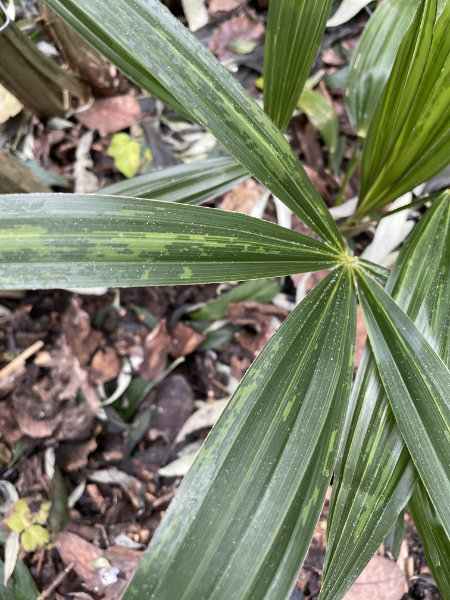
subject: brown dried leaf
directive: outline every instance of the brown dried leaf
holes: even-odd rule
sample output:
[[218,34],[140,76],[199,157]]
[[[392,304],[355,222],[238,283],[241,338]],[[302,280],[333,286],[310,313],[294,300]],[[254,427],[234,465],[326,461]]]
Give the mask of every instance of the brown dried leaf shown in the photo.
[[64,313],[61,318],[61,328],[66,337],[67,342],[72,350],[73,354],[78,358],[81,366],[85,366],[89,361],[91,356],[98,346],[103,336],[100,331],[95,330],[91,330],[90,318],[87,312],[81,309],[79,300],[75,297],[71,297],[68,309]]
[[239,184],[225,194],[220,206],[221,209],[240,213],[250,215],[254,206],[260,198],[264,191],[264,187],[252,179],[247,179],[247,180]]
[[283,308],[268,304],[264,304],[253,301],[246,301],[244,302],[230,303],[227,307],[225,315],[234,325],[249,325],[258,330],[263,330],[268,328],[274,316],[283,321],[288,316],[289,311]]
[[[97,448],[97,444],[96,439],[92,438],[85,442],[77,444],[61,444],[58,449],[57,453],[58,463],[64,471],[76,471],[87,465],[89,454]],[[60,439],[63,440],[62,436]]]
[[181,322],[178,322],[170,331],[170,335],[169,354],[175,358],[186,356],[191,353],[202,343],[205,338],[206,337],[196,332]]
[[77,120],[89,129],[98,131],[103,134],[107,134],[119,131],[134,125],[141,115],[141,109],[136,99],[128,94],[95,101],[91,107],[84,111],[76,113]]
[[193,393],[186,379],[181,375],[171,375],[157,388],[153,411],[150,423],[152,429],[157,430],[161,433],[169,444],[173,441],[182,426],[194,410]]
[[342,600],[366,600],[370,598],[381,598],[384,600],[400,600],[408,590],[405,573],[396,563],[380,555],[375,555]]
[[234,57],[235,53],[227,47],[230,42],[243,41],[262,41],[265,34],[265,27],[258,19],[250,19],[244,12],[238,16],[234,17],[218,26],[211,37],[209,44],[209,48],[217,57],[221,61]]
[[104,349],[100,349],[95,353],[91,362],[90,375],[90,380],[96,384],[104,383],[117,377],[121,369],[121,364],[116,352],[110,345]]
[[224,12],[228,12],[233,10],[245,3],[247,3],[247,0],[211,0],[209,4],[209,9],[211,13]]
[[140,367],[139,372],[140,376],[145,379],[154,380],[160,376],[164,372],[167,362],[169,346],[171,339],[166,329],[166,322],[164,319],[152,332],[147,335],[144,342],[144,359]]

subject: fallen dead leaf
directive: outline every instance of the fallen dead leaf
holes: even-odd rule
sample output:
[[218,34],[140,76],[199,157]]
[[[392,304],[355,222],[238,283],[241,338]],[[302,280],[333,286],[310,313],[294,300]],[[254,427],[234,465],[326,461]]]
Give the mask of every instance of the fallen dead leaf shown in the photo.
[[321,56],[323,61],[326,65],[335,66],[343,66],[345,63],[344,59],[334,50],[332,48],[328,48],[323,51]]
[[247,3],[247,0],[211,0],[209,4],[209,9],[211,13],[224,12],[229,12],[237,8],[243,4]]
[[100,331],[92,330],[88,313],[81,308],[79,300],[72,295],[68,308],[63,314],[61,318],[61,328],[66,337],[67,342],[71,348],[73,353],[78,359],[81,366],[85,366],[89,361],[93,353],[97,348],[103,336]]
[[261,197],[264,192],[264,187],[252,179],[247,179],[247,180],[239,184],[225,194],[220,206],[221,210],[227,210],[244,214],[250,215],[255,205]]
[[225,316],[235,325],[249,325],[260,331],[269,327],[273,317],[283,320],[289,315],[289,310],[269,304],[264,304],[253,301],[244,301],[246,302],[229,303],[225,312]]
[[153,410],[150,422],[151,429],[160,432],[169,444],[174,440],[178,432],[194,410],[194,398],[191,388],[184,376],[176,374],[170,376],[158,387],[156,391]]
[[376,555],[371,560],[348,592],[345,596],[343,600],[363,600],[381,598],[384,600],[401,600],[402,596],[408,591],[405,572],[394,562],[380,555]]
[[191,353],[202,343],[205,338],[206,337],[196,332],[181,322],[178,322],[170,331],[170,340],[168,352],[172,357],[177,358],[184,356],[186,356]]
[[82,124],[89,129],[98,131],[103,134],[118,132],[135,124],[141,114],[141,109],[136,99],[128,94],[95,101],[91,107],[84,111],[76,113],[76,119]]
[[99,349],[94,355],[91,362],[90,373],[90,380],[96,384],[104,383],[117,377],[121,368],[121,363],[114,348],[110,346],[103,349]]
[[[57,450],[57,458],[59,466],[65,471],[76,471],[86,466],[88,462],[89,454],[97,448],[97,443],[94,437],[85,442],[77,444],[67,443],[60,445]],[[60,437],[61,441],[68,438]]]
[[220,400],[217,400],[211,403],[206,404],[191,415],[181,428],[178,433],[174,443],[177,444],[183,442],[190,435],[202,429],[212,427],[216,422],[228,403],[228,398]]
[[238,16],[232,18],[220,24],[211,37],[209,44],[209,48],[217,57],[221,61],[231,58],[237,55],[227,47],[230,42],[243,41],[254,41],[258,42],[262,40],[265,34],[265,26],[257,19],[251,19],[244,12]]
[[162,320],[158,326],[150,333],[147,336],[144,341],[144,358],[139,370],[139,375],[145,379],[154,380],[160,376],[166,368],[169,346],[171,339],[166,329],[166,321]]

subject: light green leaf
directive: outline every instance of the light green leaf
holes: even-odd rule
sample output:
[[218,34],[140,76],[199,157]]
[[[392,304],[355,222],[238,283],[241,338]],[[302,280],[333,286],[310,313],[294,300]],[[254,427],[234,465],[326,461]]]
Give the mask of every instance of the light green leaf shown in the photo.
[[328,147],[331,154],[335,153],[338,136],[339,126],[337,116],[331,104],[323,95],[316,91],[305,89],[297,103],[297,107],[305,113],[308,119],[319,132],[322,138]]
[[186,284],[250,279],[323,269],[339,263],[339,254],[317,240],[249,216],[213,209],[149,200],[93,195],[39,194],[0,196],[0,289],[74,287]]
[[138,141],[132,140],[128,134],[121,132],[113,135],[111,142],[107,150],[108,155],[114,158],[115,165],[119,172],[120,172],[128,178],[134,177],[139,167],[140,161],[140,146]]
[[343,251],[344,242],[325,204],[282,134],[271,120],[233,77],[195,37],[157,0],[111,0],[106,3],[87,0],[48,0],[49,5],[96,48],[121,68],[126,62],[137,63],[143,72],[149,72],[185,106],[190,110],[195,119],[211,132],[248,171],[266,186],[324,240]]
[[[321,598],[341,598],[371,558],[395,522],[398,515],[408,501],[417,479],[417,474],[391,410],[379,377],[370,347],[366,346],[356,379],[347,416],[346,439],[336,473],[328,521],[328,539]],[[406,312],[436,349],[441,349],[448,340],[448,326],[450,294],[445,281],[450,250],[450,223],[447,194],[443,194],[434,203],[414,230],[408,241],[402,249],[385,288]]]
[[365,137],[375,108],[391,71],[401,42],[407,30],[411,23],[418,6],[417,0],[384,0],[376,9],[373,15],[364,29],[353,55],[350,65],[346,93],[345,97],[347,110],[352,124],[359,136]]
[[224,597],[246,599],[287,597],[308,547],[331,476],[347,403],[352,367],[356,312],[355,294],[349,269],[339,269],[325,278],[289,316],[256,359],[210,434],[157,531],[124,597],[128,600],[140,598],[144,589],[147,597],[162,600]]
[[329,13],[331,5],[331,0],[317,0],[313,2],[306,0],[280,0],[269,3],[264,60],[264,108],[267,113],[283,132],[286,129],[310,71],[320,43],[325,27],[326,19]]
[[360,216],[378,209],[442,170],[449,161],[450,123],[450,26],[450,3],[446,4],[442,13],[435,24],[436,0],[423,0],[413,22],[402,42],[390,76],[377,105],[370,124],[363,152],[361,171],[361,193],[356,213]]
[[197,205],[216,197],[232,188],[250,176],[233,158],[218,158],[204,161],[178,165],[139,176],[130,180],[111,185],[99,191],[103,194],[147,198]]
[[26,529],[21,535],[20,540],[21,546],[25,551],[30,552],[34,552],[34,551],[48,543],[50,538],[49,532],[43,527],[40,525],[33,525]]
[[447,532],[450,532],[450,506],[448,499],[450,488],[450,404],[449,400],[450,374],[445,365],[412,322],[380,286],[362,271],[356,268],[355,272],[358,285],[358,292],[368,333],[376,364],[398,426],[423,483]]

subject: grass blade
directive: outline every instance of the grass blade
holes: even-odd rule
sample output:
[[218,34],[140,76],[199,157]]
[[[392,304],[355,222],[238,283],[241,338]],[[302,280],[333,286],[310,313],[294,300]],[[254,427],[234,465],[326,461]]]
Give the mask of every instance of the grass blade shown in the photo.
[[318,285],[292,313],[258,356],[206,441],[150,545],[125,595],[126,600],[143,597],[164,600],[220,597],[250,599],[287,597],[294,582],[310,541],[332,473],[337,445],[340,438],[351,378],[356,316],[356,300],[352,281],[347,268],[332,273]]
[[327,268],[339,263],[339,255],[319,241],[261,220],[235,213],[173,203],[113,196],[62,194],[0,195],[0,285],[3,289],[32,288],[152,285],[199,283],[251,279]]

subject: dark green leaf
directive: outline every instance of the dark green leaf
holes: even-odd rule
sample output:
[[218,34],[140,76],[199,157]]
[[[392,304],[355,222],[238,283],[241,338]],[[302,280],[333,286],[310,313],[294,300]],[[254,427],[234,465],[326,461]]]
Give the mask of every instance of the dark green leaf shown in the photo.
[[233,77],[197,39],[157,0],[110,0],[106,2],[92,2],[88,0],[48,0],[49,5],[73,27],[108,58],[114,61],[122,69],[127,62],[138,63],[143,73],[148,71],[187,108],[199,122],[215,136],[242,165],[300,217],[309,227],[330,244],[343,250],[344,242],[326,206],[281,132],[271,120]]
[[417,0],[384,0],[376,9],[373,15],[364,29],[354,53],[350,64],[346,94],[346,105],[351,122],[359,136],[365,137],[375,108],[391,71],[401,42],[407,30],[411,23],[418,6]]
[[447,3],[438,21],[434,24],[436,13],[436,0],[424,0],[402,42],[390,76],[375,110],[368,132],[362,159],[360,200],[356,211],[359,216],[378,209],[442,170],[449,163],[450,119],[450,23],[450,3]]
[[35,600],[38,598],[39,594],[30,573],[22,560],[18,560],[12,577],[13,581],[13,587],[9,586],[5,587],[3,584],[3,576],[4,564],[0,559],[0,596],[1,600]]
[[252,279],[321,269],[338,264],[339,256],[321,242],[273,224],[237,213],[151,200],[89,195],[39,194],[0,196],[0,288],[33,288],[150,285],[182,284]]
[[450,506],[448,499],[450,488],[450,433],[449,429],[450,413],[449,392],[450,386],[450,374],[445,365],[413,323],[378,284],[361,270],[355,269],[359,296],[371,346],[383,385],[400,431],[420,476],[448,534],[450,530]]
[[50,528],[53,532],[59,532],[63,530],[69,519],[68,497],[67,490],[63,476],[59,467],[56,464],[52,481],[51,507],[48,521]]
[[[394,418],[380,380],[370,348],[367,345],[358,371],[347,416],[346,441],[342,448],[339,467],[336,472],[328,521],[328,541],[321,598],[341,598],[371,558],[395,522],[396,518],[407,502],[417,479],[416,471]],[[424,216],[401,251],[385,288],[413,320],[436,348],[441,348],[448,339],[449,293],[445,279],[449,262],[450,244],[450,224],[446,194],[442,194]]]
[[287,597],[309,544],[331,476],[347,403],[352,367],[356,312],[355,294],[349,271],[345,269],[334,272],[321,282],[289,316],[256,359],[210,434],[157,531],[125,595],[126,600],[142,597],[143,589],[148,598],[163,600],[223,597],[246,599]]
[[250,176],[233,158],[217,158],[199,162],[178,165],[161,170],[153,172],[108,186],[99,191],[103,194],[136,197],[198,205],[222,194]]
[[289,122],[310,71],[325,29],[326,20],[331,8],[331,0],[280,0],[269,3],[264,60],[264,106],[265,110],[279,128],[284,131]]

